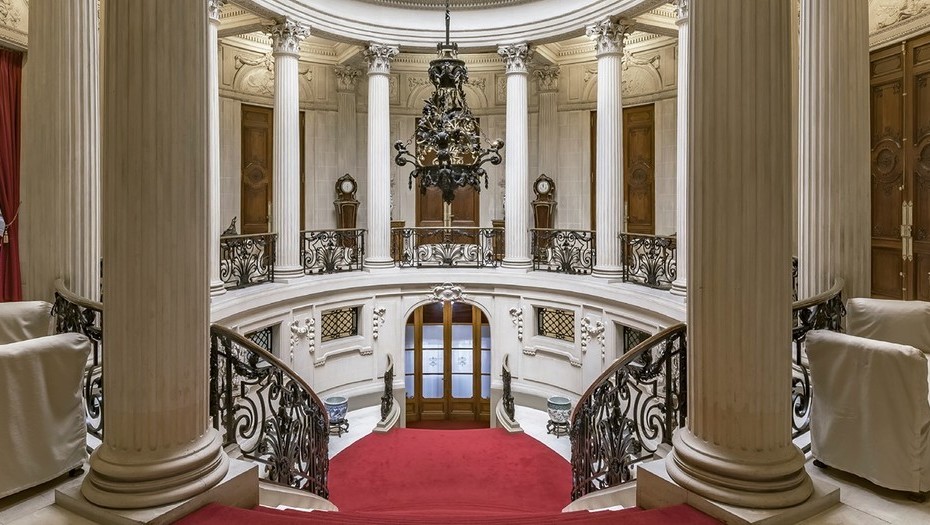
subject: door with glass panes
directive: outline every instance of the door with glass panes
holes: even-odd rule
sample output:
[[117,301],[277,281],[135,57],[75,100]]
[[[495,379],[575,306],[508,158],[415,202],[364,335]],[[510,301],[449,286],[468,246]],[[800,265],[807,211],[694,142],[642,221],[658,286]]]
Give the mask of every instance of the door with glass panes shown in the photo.
[[407,421],[435,420],[490,421],[490,331],[487,318],[480,309],[472,305],[456,303],[432,303],[419,308],[412,313],[407,322],[405,340],[405,373]]

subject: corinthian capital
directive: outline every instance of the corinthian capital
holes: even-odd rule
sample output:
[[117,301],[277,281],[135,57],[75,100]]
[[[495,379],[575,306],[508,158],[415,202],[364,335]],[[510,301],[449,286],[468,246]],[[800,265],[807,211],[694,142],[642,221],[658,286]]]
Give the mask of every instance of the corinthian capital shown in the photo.
[[357,85],[360,74],[359,69],[347,66],[339,65],[334,66],[334,72],[336,76],[337,84],[337,91],[344,92],[351,92],[355,90]]
[[368,74],[386,74],[390,73],[391,63],[393,59],[399,52],[399,48],[396,46],[374,43],[370,43],[362,53],[368,62],[369,69]]
[[591,25],[586,28],[586,35],[591,38],[596,42],[596,49],[597,55],[618,54],[622,53],[624,37],[633,30],[635,23],[631,20],[627,19],[608,17],[601,21]]
[[675,4],[676,6],[676,12],[677,18],[679,22],[687,20],[689,16],[689,8],[690,0],[676,0]]
[[553,66],[549,66],[541,67],[534,70],[533,75],[537,80],[538,84],[538,88],[540,92],[550,92],[558,90],[558,82],[560,74],[560,68],[557,66]]
[[517,43],[519,44],[502,45],[498,47],[498,54],[504,59],[507,73],[527,73],[527,65],[533,55],[533,50],[529,44],[525,43]]
[[290,20],[286,19],[277,24],[267,26],[266,31],[271,37],[273,41],[273,50],[274,54],[283,54],[298,55],[300,42],[309,35],[309,28],[303,24]]
[[218,23],[220,19],[220,15],[221,9],[227,2],[227,0],[206,0],[207,11],[208,15],[209,21],[214,23]]

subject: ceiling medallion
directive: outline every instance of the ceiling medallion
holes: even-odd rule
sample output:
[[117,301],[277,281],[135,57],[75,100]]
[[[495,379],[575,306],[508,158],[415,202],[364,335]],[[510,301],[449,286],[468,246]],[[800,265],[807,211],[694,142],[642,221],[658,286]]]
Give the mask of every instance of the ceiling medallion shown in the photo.
[[[429,187],[437,187],[441,190],[443,201],[448,203],[454,200],[454,192],[458,187],[470,186],[480,193],[482,178],[486,189],[488,185],[487,173],[482,166],[489,162],[493,165],[499,165],[502,159],[499,151],[504,145],[502,140],[489,141],[481,135],[477,120],[466,103],[463,87],[468,80],[467,70],[463,61],[457,58],[458,44],[450,42],[450,21],[449,4],[447,0],[445,13],[446,33],[445,43],[437,44],[438,57],[430,62],[428,74],[434,90],[424,107],[422,116],[418,121],[414,134],[407,142],[397,141],[394,146],[397,151],[395,161],[398,166],[414,165],[409,177],[408,187],[412,188],[414,178],[418,179],[421,193],[425,193]],[[407,147],[414,142],[414,151],[410,152]],[[482,148],[482,138],[489,144]]]

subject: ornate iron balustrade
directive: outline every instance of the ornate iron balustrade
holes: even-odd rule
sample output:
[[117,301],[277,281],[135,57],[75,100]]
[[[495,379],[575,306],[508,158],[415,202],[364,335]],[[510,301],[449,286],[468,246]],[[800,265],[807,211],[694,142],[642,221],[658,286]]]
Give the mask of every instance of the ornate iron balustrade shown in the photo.
[[308,275],[343,272],[357,270],[361,270],[364,259],[365,229],[334,229],[332,230],[310,230],[301,232],[301,259],[304,273]]
[[640,462],[652,458],[661,443],[671,444],[673,431],[684,426],[687,409],[686,325],[678,324],[652,336],[619,358],[604,371],[583,394],[572,413],[570,433],[572,453],[573,500],[595,491],[619,485],[635,479],[635,467]]
[[394,369],[394,363],[392,354],[387,354],[388,363],[385,370],[384,379],[384,390],[381,399],[381,421],[385,422],[388,418],[393,407],[394,401],[393,391]]
[[666,289],[670,288],[677,275],[677,264],[676,241],[675,237],[640,234],[622,233],[620,236],[622,252],[622,278],[624,282],[631,282],[655,288]]
[[534,229],[530,230],[532,238],[532,243],[533,269],[570,274],[590,274],[596,262],[595,237],[594,232],[587,230]]
[[792,259],[792,301],[798,301],[799,297],[799,263],[797,257],[793,256]]
[[443,228],[418,227],[416,228],[395,228],[392,232],[392,252],[400,267],[498,267],[503,256],[503,228],[483,228],[465,227]]
[[227,289],[234,289],[246,287],[266,282],[274,282],[275,254],[275,246],[277,234],[269,233],[265,234],[231,235],[220,237],[220,278],[225,284]]
[[211,328],[210,376],[210,411],[214,425],[223,435],[224,446],[237,444],[243,457],[264,465],[263,475],[267,481],[311,492],[327,499],[329,422],[327,412],[322,402],[305,381],[278,359],[243,336],[227,328],[214,324]]
[[83,385],[83,395],[85,402],[85,418],[88,433],[102,440],[104,422],[103,413],[102,325],[103,307],[102,303],[83,298],[68,290],[63,281],[59,278],[55,284],[55,302],[51,312],[55,319],[55,333],[64,333],[73,332],[83,334],[90,340],[92,347],[91,359],[85,366]]
[[502,381],[503,385],[502,392],[502,402],[505,413],[511,421],[515,421],[515,408],[514,399],[512,393],[512,376],[509,364],[509,354],[505,354],[503,359],[502,370]]
[[[825,329],[839,332],[843,331],[842,323],[846,312],[842,296],[842,291],[845,283],[840,277],[831,289],[823,293],[805,300],[794,302],[792,308],[793,325],[792,332],[793,347],[792,370],[792,438],[795,439],[810,431],[810,412],[813,393],[811,387],[809,367],[805,350],[805,342],[807,333],[813,330]],[[811,448],[809,444],[803,447],[805,452]]]

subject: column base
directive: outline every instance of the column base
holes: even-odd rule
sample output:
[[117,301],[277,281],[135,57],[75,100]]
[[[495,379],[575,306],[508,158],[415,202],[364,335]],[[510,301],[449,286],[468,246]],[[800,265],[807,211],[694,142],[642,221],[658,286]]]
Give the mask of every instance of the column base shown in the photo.
[[838,487],[829,483],[817,480],[813,481],[812,495],[799,505],[775,509],[749,508],[721,503],[707,498],[677,484],[668,474],[666,460],[661,459],[640,465],[637,469],[636,496],[636,505],[645,509],[658,508],[681,504],[687,504],[725,523],[744,525],[761,525],[794,524],[821,513],[840,502],[840,491]]
[[670,291],[672,295],[687,297],[687,280],[682,280],[676,279],[672,284]]
[[166,458],[140,451],[134,454],[123,451],[112,452],[106,443],[93,452],[90,458],[90,469],[81,487],[81,492],[87,500],[97,506],[118,509],[134,509],[166,505],[194,497],[221,482],[227,474],[229,466],[229,458],[222,448],[219,433],[211,429],[197,442],[174,451],[175,456]]
[[393,268],[395,265],[393,258],[387,257],[373,257],[367,258],[364,262],[364,267],[367,269],[382,269]]
[[274,273],[274,282],[287,283],[305,276],[303,267],[299,266],[291,266],[287,267],[276,267]]
[[592,270],[591,274],[593,277],[613,279],[618,279],[622,277],[622,273],[623,269],[618,266],[595,266]]
[[747,452],[714,446],[693,435],[689,429],[680,429],[673,437],[673,448],[665,462],[669,477],[683,488],[714,501],[730,505],[760,509],[774,509],[800,505],[811,496],[813,489],[812,482],[804,467],[804,456],[796,446],[790,443],[783,450],[775,450],[768,454],[757,452]]
[[191,498],[178,502],[151,508],[124,510],[100,507],[87,500],[82,493],[80,483],[55,491],[55,504],[73,513],[100,524],[109,525],[143,524],[160,525],[174,522],[209,503],[215,503],[243,508],[253,508],[259,504],[259,492],[258,469],[256,463],[230,459],[228,472],[218,484]]
[[505,257],[501,262],[501,267],[511,269],[519,269],[528,270],[532,269],[532,260],[529,258],[523,258],[513,257],[509,258]]
[[226,292],[225,283],[222,281],[212,281],[210,284],[210,296],[213,297],[225,294]]

